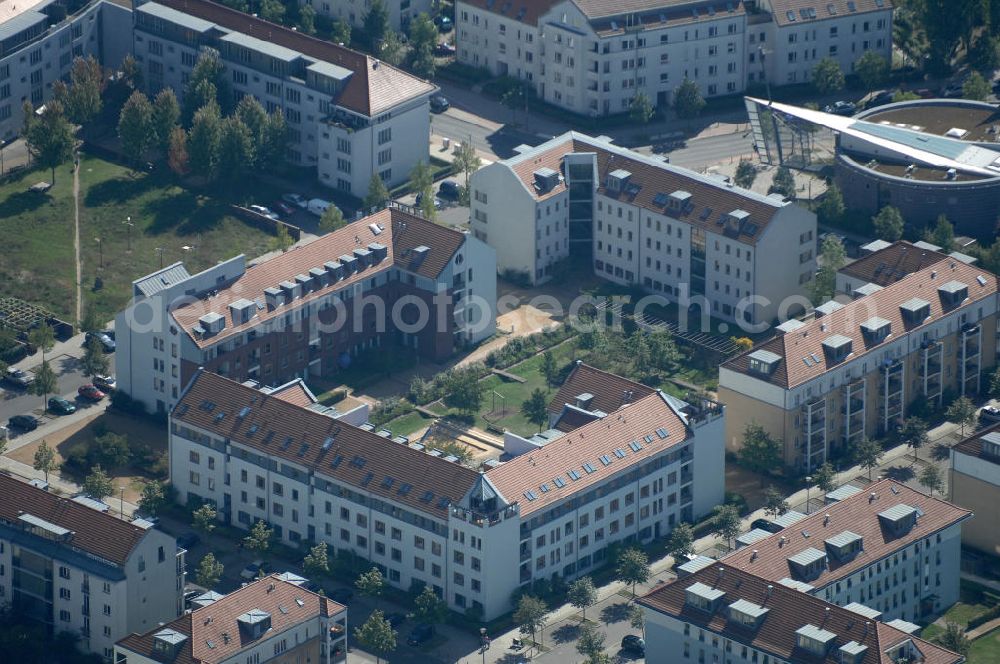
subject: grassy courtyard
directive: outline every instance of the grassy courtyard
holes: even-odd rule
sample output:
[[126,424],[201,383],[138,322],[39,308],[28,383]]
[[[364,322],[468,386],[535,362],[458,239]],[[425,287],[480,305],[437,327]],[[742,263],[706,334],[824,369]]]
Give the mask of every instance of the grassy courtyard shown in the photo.
[[[132,280],[158,268],[160,263],[159,246],[164,266],[182,259],[192,273],[242,252],[253,258],[269,249],[272,235],[247,225],[229,214],[226,201],[201,195],[175,185],[166,174],[131,173],[127,168],[93,157],[83,156],[80,173],[80,250],[84,307],[95,307],[102,320],[109,320],[128,302]],[[27,191],[32,184],[52,179],[48,170],[24,172],[0,185],[0,229],[5,239],[5,249],[0,255],[0,295],[15,296],[49,309],[65,320],[75,322],[74,212],[72,167],[68,165],[57,169],[55,185],[45,194]],[[126,217],[132,220],[130,253]],[[99,290],[93,288],[99,275],[104,283]]]
[[968,656],[968,664],[994,664],[1000,661],[1000,629],[996,629],[973,641]]

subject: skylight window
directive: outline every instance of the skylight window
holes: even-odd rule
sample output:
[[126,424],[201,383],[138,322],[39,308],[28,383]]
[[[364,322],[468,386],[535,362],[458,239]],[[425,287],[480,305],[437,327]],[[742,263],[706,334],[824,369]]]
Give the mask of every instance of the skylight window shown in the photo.
[[350,462],[352,466],[359,469],[364,467],[366,463],[366,459],[360,456],[355,455]]
[[669,435],[667,431],[663,428],[657,428],[656,431],[657,436],[662,439],[666,439]]
[[567,470],[567,474],[573,481],[580,479],[580,476],[578,472],[574,470],[569,470],[568,472]]
[[633,452],[638,452],[642,450],[643,449],[641,444],[637,441],[632,441],[629,445]]
[[600,455],[599,459],[604,466],[606,466],[610,465],[611,461],[610,457],[608,455],[604,454],[605,455]]
[[343,456],[339,454],[334,457],[334,458],[331,462],[331,467],[335,469],[339,467],[343,460]]
[[409,483],[403,483],[397,491],[398,494],[403,496],[407,495],[412,489],[412,485]]
[[361,485],[366,487],[374,477],[374,473],[370,472],[368,472],[365,476],[361,482]]
[[565,482],[562,478],[558,477],[552,479],[553,483],[557,488],[561,488],[565,486]]
[[544,484],[541,484],[539,488],[542,493],[546,493],[550,490],[549,489],[548,485],[543,483]]
[[588,462],[583,464],[583,469],[589,474],[595,472],[596,472],[596,468],[594,467]]
[[537,498],[536,494],[532,491],[531,490],[527,490],[523,494],[527,500],[532,501],[536,500]]
[[649,434],[645,436],[644,435],[644,440],[647,444],[651,444],[652,443],[654,439],[653,435]]
[[251,413],[251,408],[248,406],[244,406],[239,412],[237,417],[244,418]]
[[428,503],[432,501],[434,497],[434,493],[431,491],[425,491],[420,500],[423,502]]
[[252,436],[257,432],[259,428],[257,424],[252,424],[248,429],[246,434],[248,437]]
[[386,476],[382,482],[382,486],[386,488],[391,488],[395,482],[394,478],[390,476]]
[[626,457],[626,452],[621,448],[616,448],[614,451],[615,456],[620,459],[622,459]]
[[446,497],[447,496],[443,496],[439,498],[439,499],[437,504],[439,508],[447,508],[450,502],[450,498]]

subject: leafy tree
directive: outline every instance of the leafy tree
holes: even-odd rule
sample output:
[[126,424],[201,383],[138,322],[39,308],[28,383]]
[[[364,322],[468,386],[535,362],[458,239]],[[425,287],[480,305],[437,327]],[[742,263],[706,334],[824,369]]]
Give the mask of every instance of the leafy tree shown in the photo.
[[749,190],[752,186],[757,176],[757,170],[751,161],[747,160],[741,159],[737,166],[734,177],[734,182],[738,187]]
[[548,419],[546,393],[540,388],[536,388],[531,394],[529,398],[523,401],[521,408],[521,413],[530,423],[537,424],[540,432]]
[[36,450],[34,455],[33,464],[33,468],[37,471],[43,472],[45,476],[45,481],[48,482],[49,478],[49,473],[57,467],[55,460],[55,453],[53,449],[48,446],[47,442],[43,439]]
[[102,94],[105,88],[106,80],[103,69],[100,64],[91,54],[86,57],[76,57],[73,62],[70,73],[70,82],[65,99],[65,111],[68,118],[76,124],[87,125],[99,115],[103,107]]
[[247,549],[262,554],[266,553],[271,548],[274,532],[273,528],[269,527],[266,521],[258,520],[254,524],[247,535],[242,540],[243,546]]
[[93,451],[94,457],[101,465],[114,469],[127,465],[131,456],[127,436],[108,431],[95,438]]
[[41,351],[43,361],[45,358],[45,354],[52,349],[55,343],[55,336],[53,328],[48,323],[42,323],[31,329],[28,334],[28,341],[30,345]]
[[576,649],[580,654],[590,658],[604,651],[605,645],[605,635],[599,631],[592,623],[585,623],[581,626],[579,636],[577,642]]
[[796,194],[797,188],[794,177],[790,170],[787,166],[779,166],[773,177],[772,183],[768,190],[768,194],[775,193],[781,194],[784,198],[792,200],[796,199]]
[[100,341],[95,337],[91,337],[85,344],[85,351],[81,361],[81,372],[86,376],[106,375],[109,370],[109,361],[107,356],[103,351]]
[[187,148],[189,165],[191,172],[212,181],[217,173],[222,132],[222,119],[218,104],[211,102],[197,111],[194,115],[192,126],[188,134],[188,144]]
[[76,142],[73,129],[65,116],[62,105],[55,99],[46,104],[40,114],[36,114],[30,104],[26,104],[25,113],[26,128],[24,136],[28,150],[31,156],[40,167],[50,169],[52,184],[56,184],[55,169],[71,159]]
[[198,585],[209,589],[215,586],[219,581],[224,571],[224,566],[221,562],[217,561],[213,553],[210,552],[201,559],[196,572],[196,581]]
[[157,515],[166,503],[166,495],[163,483],[156,481],[148,481],[143,483],[138,506],[143,514],[150,515]]
[[165,87],[157,94],[154,100],[152,110],[152,125],[157,146],[164,154],[168,154],[173,131],[178,128],[180,117],[180,107],[176,96],[171,88]]
[[429,164],[424,161],[419,161],[414,167],[411,172],[409,182],[411,190],[422,197],[420,208],[426,217],[433,219],[435,214],[433,202],[433,173]]
[[337,19],[331,22],[331,30],[329,40],[334,43],[340,44],[346,46],[350,46],[351,42],[351,25],[346,21],[342,19]]
[[616,561],[615,576],[616,580],[632,586],[632,595],[635,596],[635,588],[638,583],[645,583],[651,575],[651,571],[646,553],[640,549],[631,547],[624,549],[620,552]]
[[318,229],[322,234],[330,233],[345,227],[347,223],[341,210],[335,205],[331,204],[324,212],[320,219]]
[[238,102],[235,110],[235,114],[246,126],[250,132],[253,141],[256,146],[263,142],[265,130],[268,120],[268,115],[263,105],[253,95],[246,95]]
[[435,65],[433,50],[439,39],[438,29],[426,13],[421,12],[411,21],[409,31],[411,50],[411,60],[414,73],[424,78],[429,78],[434,75]]
[[629,607],[628,614],[630,626],[639,630],[644,630],[644,610],[638,605],[633,605]]
[[825,493],[833,491],[835,487],[835,472],[829,461],[825,462],[815,470],[812,477],[817,486]]
[[315,26],[316,10],[309,4],[300,5],[299,11],[298,26],[301,32],[310,35],[314,35],[316,31]]
[[363,31],[370,50],[375,51],[386,35],[390,30],[388,9],[384,0],[372,0],[368,13],[364,16],[363,23]]
[[934,229],[929,234],[929,241],[934,244],[941,247],[943,252],[948,253],[954,250],[955,239],[954,228],[946,215],[942,214],[937,217]]
[[211,48],[203,48],[193,68],[183,96],[184,102],[184,109],[183,116],[186,122],[191,122],[196,112],[211,101],[217,102],[221,114],[230,112],[233,106],[231,85],[219,52]]
[[748,337],[742,337],[732,336],[729,341],[737,348],[737,352],[751,351],[754,345],[752,340]]
[[397,646],[397,634],[390,624],[384,617],[382,611],[375,609],[363,625],[355,629],[355,638],[364,646],[376,655],[377,664],[382,660],[380,659],[395,650]]
[[469,204],[469,184],[471,175],[475,173],[481,166],[481,160],[477,153],[471,141],[464,141],[454,150],[453,157],[453,164],[458,171],[464,174],[464,184],[462,195],[464,204]]
[[784,496],[775,486],[771,485],[766,490],[764,496],[764,513],[768,515],[776,517],[784,514],[789,511],[789,506]]
[[373,173],[369,185],[368,192],[364,200],[364,204],[365,208],[382,207],[390,198],[390,193],[378,173]]
[[763,486],[763,475],[781,466],[783,459],[783,449],[781,441],[773,437],[760,425],[755,422],[750,422],[746,427],[743,434],[742,443],[738,455],[740,462],[752,470],[761,474],[761,486]]
[[694,551],[694,531],[690,524],[684,522],[680,522],[673,528],[667,541],[666,547],[669,554],[676,559],[692,554]]
[[920,448],[929,442],[928,429],[927,423],[919,417],[909,417],[904,420],[899,430],[899,439],[913,450],[914,460],[917,460],[917,455]]
[[974,71],[967,78],[962,87],[963,98],[972,100],[983,101],[987,99],[991,93],[991,88],[989,83],[978,71]]
[[93,332],[101,329],[103,325],[94,307],[87,307],[84,311],[83,316],[78,325],[80,332]]
[[860,58],[855,62],[854,71],[865,88],[869,92],[885,84],[888,78],[890,69],[888,61],[881,55],[874,51],[869,50],[862,54]]
[[940,493],[943,489],[943,479],[941,471],[935,464],[931,463],[923,468],[918,478],[921,485],[927,488],[932,497],[935,491]]
[[271,242],[272,250],[284,252],[291,247],[294,242],[285,224],[277,224],[277,229],[275,237]]
[[883,452],[881,444],[877,441],[865,438],[857,444],[853,451],[853,460],[860,466],[868,470],[869,481],[871,479],[872,470],[879,465]]
[[831,234],[825,237],[821,245],[819,267],[811,287],[811,295],[814,302],[818,303],[832,297],[835,291],[837,271],[846,263],[846,251],[840,238]]
[[631,100],[629,106],[629,112],[630,118],[635,124],[644,125],[651,121],[655,114],[655,109],[648,95],[640,90]]
[[286,10],[284,5],[278,0],[260,0],[259,7],[260,16],[263,20],[278,24],[281,24]]
[[156,138],[153,122],[153,108],[145,94],[139,91],[134,91],[123,106],[119,117],[118,128],[118,134],[123,152],[127,159],[135,165],[142,163],[144,155],[153,144]]
[[481,406],[484,393],[484,388],[475,371],[457,371],[449,384],[450,392],[446,400],[448,404],[457,408],[465,413],[470,414],[478,410]]
[[598,652],[588,657],[585,664],[614,664],[616,660],[609,654],[605,652]]
[[525,594],[519,600],[513,616],[513,621],[518,626],[521,633],[526,635],[530,634],[533,642],[535,642],[535,635],[544,629],[546,615],[548,608],[543,600],[534,596]]
[[376,567],[372,567],[369,571],[361,573],[355,581],[355,586],[361,594],[372,599],[376,599],[382,595],[385,589],[385,580],[380,570]]
[[912,101],[920,99],[919,95],[915,93],[909,91],[903,90],[899,90],[893,94],[892,101],[894,103],[905,101]]
[[245,124],[236,116],[231,116],[222,121],[219,140],[217,172],[227,181],[232,184],[238,182],[252,162],[253,148],[251,133]]
[[310,575],[324,575],[328,574],[330,570],[328,554],[328,546],[325,542],[321,542],[311,548],[309,552],[305,557],[303,561],[303,568],[306,573]]
[[946,412],[946,418],[950,421],[960,425],[961,429],[961,436],[965,436],[966,427],[974,425],[976,420],[976,408],[973,402],[967,396],[960,396],[953,401],[949,406]]
[[256,161],[258,170],[266,171],[274,168],[283,163],[289,140],[288,126],[281,108],[276,108],[268,117],[263,129],[261,141],[257,149],[257,157]]
[[44,409],[47,410],[47,399],[49,394],[53,394],[57,388],[57,377],[47,360],[44,360],[36,372],[34,380],[31,384],[31,390],[34,395],[42,397]]
[[390,65],[397,66],[402,62],[405,54],[405,46],[400,35],[393,30],[389,30],[383,39],[378,49],[381,59]]
[[427,624],[436,624],[443,621],[447,611],[447,607],[431,586],[424,586],[424,588],[414,601],[415,617],[419,622]]
[[646,335],[650,347],[652,364],[657,370],[664,371],[673,370],[681,361],[682,355],[670,331],[665,329],[657,329]]
[[731,540],[740,534],[741,526],[741,520],[738,509],[735,505],[729,504],[722,504],[714,507],[713,526],[713,534],[723,538],[728,545]]
[[577,579],[570,584],[567,591],[567,599],[571,605],[582,611],[583,620],[586,621],[586,609],[597,603],[598,597],[597,590],[590,576],[584,576]]
[[121,70],[122,78],[128,88],[133,90],[138,89],[143,87],[142,70],[137,61],[131,53],[127,53],[122,62],[122,66]]
[[706,105],[706,103],[697,84],[685,77],[684,81],[681,84],[674,92],[674,109],[679,118],[686,119],[691,119],[698,116]]
[[188,136],[186,131],[180,127],[175,127],[170,135],[167,156],[168,165],[172,172],[179,176],[185,176],[189,171],[189,156],[187,147],[188,141]]
[[[984,30],[974,41],[967,58],[971,65],[984,74],[988,74],[1000,67],[1000,42],[996,38]],[[1000,8],[1000,4],[993,2],[991,4],[996,5]]]
[[991,374],[989,392],[989,397],[996,399],[1000,398],[1000,366]]
[[816,209],[817,216],[820,223],[826,225],[835,225],[841,221],[845,211],[845,206],[842,193],[835,184],[831,184],[825,193]]
[[955,622],[947,621],[944,632],[935,639],[937,643],[947,649],[964,656],[969,654],[971,646],[971,641],[966,635],[963,627]]
[[892,206],[887,205],[880,210],[872,219],[874,229],[878,238],[891,242],[897,241],[902,238],[904,227],[904,221],[902,215],[898,209]]
[[812,73],[812,78],[813,86],[819,94],[825,95],[840,91],[845,87],[845,77],[840,65],[836,59],[829,57],[825,57],[818,62],[813,68]]
[[82,486],[84,493],[96,500],[101,501],[113,494],[114,490],[112,481],[98,463],[93,469],[90,474],[86,477]]
[[192,526],[207,535],[214,531],[217,525],[217,510],[211,504],[207,503],[192,511]]
[[557,382],[559,371],[555,358],[551,350],[546,350],[542,356],[542,372],[549,384],[554,384]]

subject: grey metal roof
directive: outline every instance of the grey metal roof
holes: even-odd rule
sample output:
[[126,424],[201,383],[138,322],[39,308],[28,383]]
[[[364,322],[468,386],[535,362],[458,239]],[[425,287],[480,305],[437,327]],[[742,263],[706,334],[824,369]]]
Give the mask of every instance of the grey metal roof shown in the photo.
[[878,516],[889,521],[895,522],[908,517],[916,513],[917,510],[913,507],[902,503],[893,506],[879,513]]
[[850,497],[860,492],[862,490],[852,485],[845,485],[824,495],[827,502],[838,502]]
[[320,75],[340,81],[348,79],[353,73],[351,70],[334,64],[322,61],[316,61],[305,68],[314,72]]
[[725,592],[720,589],[714,589],[700,582],[697,582],[686,588],[686,592],[690,593],[708,601],[714,601],[724,596]]
[[270,619],[270,613],[267,612],[260,609],[254,608],[237,617],[237,621],[243,623],[252,625]]
[[852,343],[852,338],[839,334],[833,334],[822,341],[823,346],[833,349],[839,349],[846,346],[850,346]]
[[863,121],[858,121],[851,127],[861,132],[896,142],[903,146],[925,151],[943,157],[956,161],[970,146],[968,143],[958,140],[888,125],[879,124]]
[[[191,277],[182,262],[177,262],[133,282],[134,293],[148,297],[171,286],[186,280]],[[139,8],[148,7],[151,2]]]
[[883,289],[883,287],[877,284],[873,283],[867,283],[854,289],[853,293],[858,296],[867,296],[877,292]]
[[213,23],[205,20],[153,2],[149,2],[135,7],[135,11],[159,18],[171,23],[199,33],[203,33],[217,26]]
[[230,32],[221,38],[220,41],[232,43],[263,54],[273,58],[287,62],[291,62],[303,56],[300,52],[238,32]]
[[921,249],[933,251],[939,251],[943,248],[934,244],[921,240],[914,243],[914,247]]
[[862,250],[873,253],[880,250],[885,249],[893,244],[884,240],[878,239],[871,242],[860,247]]
[[780,355],[767,350],[762,349],[751,352],[748,357],[752,359],[758,360],[767,364],[773,364],[778,362],[782,359]]
[[176,645],[184,642],[188,637],[185,635],[172,629],[164,629],[154,634],[153,638],[171,645]]
[[756,542],[767,538],[771,536],[771,533],[763,529],[755,528],[743,534],[736,538],[737,545],[747,546]]
[[677,569],[688,574],[693,574],[713,564],[715,560],[709,557],[699,555],[680,566]]
[[914,634],[923,629],[918,625],[898,618],[886,623],[887,625],[895,628],[908,634]]
[[814,308],[816,312],[822,315],[828,315],[845,307],[845,305],[834,300],[830,300]]
[[882,612],[860,603],[855,602],[851,602],[848,604],[844,605],[844,608],[855,613],[874,620],[879,618],[882,614]]
[[849,545],[856,541],[863,540],[862,536],[850,531],[844,531],[834,536],[826,539],[824,542],[832,547],[841,548]]
[[914,297],[907,300],[900,305],[901,309],[908,312],[915,313],[922,309],[930,306],[929,302],[920,298]]
[[729,609],[755,618],[759,618],[767,613],[770,610],[744,599],[740,599],[729,605]]
[[982,441],[996,445],[1000,446],[1000,432],[993,431],[986,434],[980,437]]
[[839,648],[840,651],[846,655],[855,656],[861,655],[867,651],[867,646],[864,645],[852,640]]
[[835,639],[836,639],[836,634],[811,624],[807,624],[800,628],[794,633],[817,641],[826,644]]
[[956,280],[952,280],[938,287],[939,291],[951,293],[953,294],[968,289],[968,285]]
[[0,42],[15,36],[22,32],[31,28],[40,23],[48,22],[48,18],[45,14],[35,10],[29,10],[14,16],[0,25]]
[[786,577],[779,580],[778,583],[786,587],[791,588],[805,593],[809,593],[815,588],[812,585]]
[[34,515],[25,513],[20,515],[18,519],[32,526],[43,530],[59,538],[64,537],[72,531],[63,527],[45,520]]
[[948,253],[948,256],[966,264],[971,265],[977,262],[979,260],[974,257],[964,253],[956,251]]
[[821,551],[813,547],[809,547],[788,558],[789,561],[796,564],[804,567],[821,560],[825,559],[827,555],[824,551]]
[[865,331],[871,333],[877,333],[882,327],[891,326],[891,322],[883,317],[873,316],[861,324],[861,328]]
[[786,528],[797,523],[806,517],[806,515],[800,512],[794,510],[790,510],[784,514],[770,519],[771,522],[783,528]]

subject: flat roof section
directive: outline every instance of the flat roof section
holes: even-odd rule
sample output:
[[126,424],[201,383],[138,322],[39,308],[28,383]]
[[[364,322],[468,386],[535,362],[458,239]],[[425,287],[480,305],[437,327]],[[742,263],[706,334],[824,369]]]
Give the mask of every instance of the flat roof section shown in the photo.
[[886,122],[900,124],[920,126],[925,133],[943,136],[953,128],[965,129],[968,133],[961,138],[966,141],[984,141],[993,142],[1000,136],[992,129],[1000,124],[1000,111],[988,108],[979,108],[957,104],[942,104],[937,103],[883,110],[865,116],[864,120],[875,123]]
[[13,18],[21,14],[40,8],[52,0],[0,0],[0,25]]

